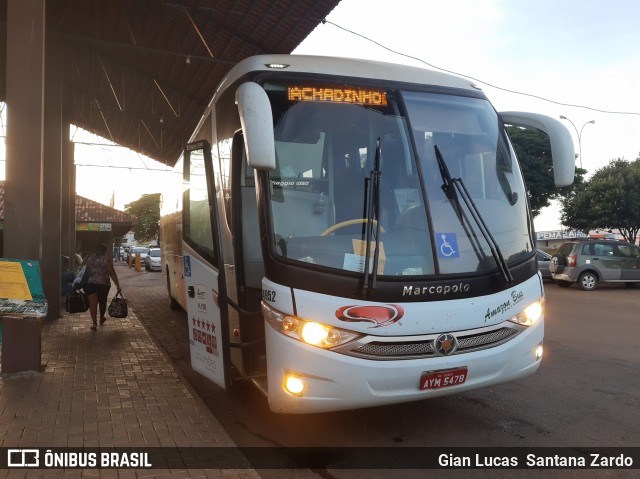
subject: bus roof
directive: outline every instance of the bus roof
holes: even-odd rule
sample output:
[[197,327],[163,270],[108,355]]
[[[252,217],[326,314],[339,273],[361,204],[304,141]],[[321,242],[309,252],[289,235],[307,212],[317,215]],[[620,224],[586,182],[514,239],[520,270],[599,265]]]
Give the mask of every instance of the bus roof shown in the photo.
[[[211,111],[219,95],[223,92],[239,78],[251,72],[274,72],[278,71],[304,73],[311,73],[356,78],[377,79],[387,81],[394,81],[461,89],[465,90],[480,91],[481,89],[472,82],[461,77],[432,70],[399,64],[360,59],[306,55],[271,54],[251,56],[237,63],[228,73],[218,86],[198,125],[189,141],[195,141],[204,122]],[[269,65],[286,65],[286,68],[276,68]]]
[[457,76],[431,70],[399,64],[359,59],[319,56],[274,54],[275,55],[260,55],[247,58],[234,66],[220,84],[216,93],[222,91],[240,77],[250,72],[263,71],[273,72],[279,70],[267,65],[288,65],[280,71],[322,74],[406,82],[472,90],[476,91],[481,89],[468,80]]

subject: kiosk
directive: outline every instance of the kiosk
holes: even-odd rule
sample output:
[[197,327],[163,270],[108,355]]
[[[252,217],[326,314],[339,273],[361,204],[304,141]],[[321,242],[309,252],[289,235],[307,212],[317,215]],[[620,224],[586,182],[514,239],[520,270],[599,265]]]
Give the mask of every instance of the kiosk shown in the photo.
[[0,314],[2,329],[2,347],[1,370],[2,374],[41,370],[41,340],[42,320],[47,314],[47,303],[43,292],[39,262],[35,260],[12,259],[0,258]]

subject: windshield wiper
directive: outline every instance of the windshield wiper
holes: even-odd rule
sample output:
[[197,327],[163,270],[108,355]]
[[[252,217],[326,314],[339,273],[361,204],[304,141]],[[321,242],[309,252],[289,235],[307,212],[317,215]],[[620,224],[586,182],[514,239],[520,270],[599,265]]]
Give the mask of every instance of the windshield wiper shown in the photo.
[[[380,205],[380,180],[381,176],[380,163],[381,151],[380,138],[378,137],[376,144],[376,148],[374,160],[374,168],[370,173],[368,178],[365,178],[365,189],[367,192],[367,207],[366,222],[364,270],[364,288],[365,292],[375,290],[377,280],[379,257],[380,235],[380,223],[379,219]],[[375,241],[371,274],[369,271],[369,263],[371,256],[371,240],[373,235],[374,221],[375,223]]]
[[455,187],[454,181],[451,176],[446,163],[437,145],[434,145],[434,148],[439,170],[443,181],[443,183],[441,187],[444,192],[446,197],[452,202],[452,205],[460,221],[463,222],[463,214]]
[[434,145],[435,154],[440,172],[443,180],[442,188],[446,195],[453,203],[455,210],[461,222],[465,216],[464,216],[459,202],[458,195],[462,198],[474,221],[483,237],[489,246],[493,257],[506,283],[512,283],[513,279],[507,263],[503,256],[499,246],[495,239],[486,225],[478,208],[463,182],[462,178],[452,178],[445,161],[437,145]]

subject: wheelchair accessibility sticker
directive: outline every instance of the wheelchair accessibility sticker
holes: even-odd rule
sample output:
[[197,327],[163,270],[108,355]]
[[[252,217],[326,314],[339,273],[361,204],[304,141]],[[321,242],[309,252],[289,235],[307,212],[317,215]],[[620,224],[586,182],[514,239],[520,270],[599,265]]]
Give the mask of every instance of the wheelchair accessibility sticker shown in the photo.
[[191,277],[191,271],[190,256],[184,256],[183,261],[184,259],[184,275],[187,277]]
[[438,251],[438,256],[441,258],[459,258],[459,253],[456,235],[455,233],[436,233],[436,244]]

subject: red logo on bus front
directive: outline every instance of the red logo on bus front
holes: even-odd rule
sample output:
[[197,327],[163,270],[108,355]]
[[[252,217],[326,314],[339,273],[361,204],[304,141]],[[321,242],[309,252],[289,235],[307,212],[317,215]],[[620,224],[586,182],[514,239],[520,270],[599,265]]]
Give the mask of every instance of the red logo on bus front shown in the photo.
[[401,306],[394,304],[388,304],[383,306],[366,306],[358,305],[344,306],[336,311],[336,317],[340,320],[348,322],[367,322],[372,323],[375,328],[387,326],[395,323],[403,317],[404,311]]

